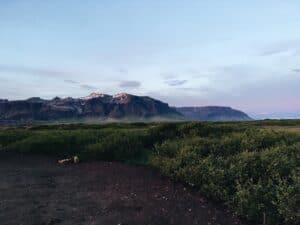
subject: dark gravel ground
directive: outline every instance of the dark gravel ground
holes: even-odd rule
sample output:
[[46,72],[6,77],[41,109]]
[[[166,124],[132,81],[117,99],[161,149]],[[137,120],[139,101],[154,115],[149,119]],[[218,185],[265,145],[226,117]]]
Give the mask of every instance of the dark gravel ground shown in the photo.
[[158,171],[141,166],[135,166],[112,162],[91,162],[60,166],[56,163],[56,159],[47,157],[30,155],[4,154],[0,153],[0,225],[116,225],[185,225],[242,224],[223,207],[207,200],[198,193],[192,190],[161,176]]

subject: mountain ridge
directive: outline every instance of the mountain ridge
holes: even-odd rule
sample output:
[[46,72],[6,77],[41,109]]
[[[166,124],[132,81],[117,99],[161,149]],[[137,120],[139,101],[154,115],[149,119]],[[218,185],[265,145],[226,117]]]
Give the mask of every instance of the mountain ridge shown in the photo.
[[226,106],[197,106],[189,107],[191,106],[187,106],[183,107],[176,107],[175,109],[182,114],[182,115],[190,120],[219,121],[243,121],[252,120],[252,118],[245,113],[239,110],[231,108],[232,107]]
[[120,93],[112,95],[94,92],[85,97],[77,98],[68,97],[64,98],[55,97],[49,100],[38,97],[34,97],[23,100],[15,100],[11,101],[4,99],[0,99],[0,121],[4,122],[7,121],[47,121],[67,119],[72,119],[74,120],[92,118],[102,120],[107,120],[111,119],[118,120],[129,118],[133,120],[154,119],[160,118],[170,120],[248,120],[252,119],[247,114],[229,107],[225,107],[215,106],[215,108],[210,107],[171,107],[166,103],[148,96],[138,96],[126,93]]

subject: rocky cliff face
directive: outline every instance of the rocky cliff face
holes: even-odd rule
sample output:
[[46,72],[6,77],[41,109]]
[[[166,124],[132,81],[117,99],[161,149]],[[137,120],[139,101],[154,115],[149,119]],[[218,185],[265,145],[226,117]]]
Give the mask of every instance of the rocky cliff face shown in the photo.
[[14,101],[0,100],[0,120],[5,121],[32,121],[37,120],[44,121],[66,119],[95,118],[106,119],[111,118],[115,119],[130,118],[144,118],[159,117],[172,118],[182,116],[176,110],[168,106],[168,104],[162,102],[149,97],[144,97],[136,96],[125,93],[118,94],[113,96],[99,93],[93,93],[86,97],[77,99],[73,98],[55,98],[51,100],[46,100],[39,98],[32,98],[20,101]]
[[204,107],[177,107],[176,110],[182,114],[186,119],[191,120],[216,121],[243,121],[252,120],[248,115],[241,111],[234,109],[230,107],[214,106],[206,106]]
[[155,118],[169,119],[192,120],[217,121],[231,121],[252,120],[247,114],[229,107],[212,106],[202,107],[182,107],[172,108],[167,104],[155,99],[145,96],[137,96],[124,93],[118,94],[113,96],[99,93],[93,93],[88,96],[81,98],[55,98],[51,100],[45,100],[37,97],[19,101],[0,100],[0,124],[4,124],[8,122],[44,121],[85,119],[90,118],[103,120],[114,119],[120,120],[124,119],[139,120]]

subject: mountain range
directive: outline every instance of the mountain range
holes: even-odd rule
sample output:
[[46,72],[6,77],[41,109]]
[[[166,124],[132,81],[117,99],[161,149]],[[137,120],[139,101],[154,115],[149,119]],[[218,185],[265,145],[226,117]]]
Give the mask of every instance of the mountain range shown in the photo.
[[142,120],[203,120],[219,121],[246,120],[252,120],[247,114],[229,107],[212,106],[202,107],[171,107],[166,103],[147,96],[137,96],[125,93],[110,95],[99,93],[93,93],[83,98],[56,98],[49,100],[42,99],[38,97],[35,97],[24,100],[18,100],[12,101],[0,99],[0,123],[17,122],[42,121],[71,120],[89,119],[106,120],[129,120],[133,121]]
[[189,120],[194,120],[215,121],[244,121],[251,120],[251,118],[245,113],[241,111],[234,109],[230,107],[216,106],[205,106],[201,107],[177,107],[176,110]]

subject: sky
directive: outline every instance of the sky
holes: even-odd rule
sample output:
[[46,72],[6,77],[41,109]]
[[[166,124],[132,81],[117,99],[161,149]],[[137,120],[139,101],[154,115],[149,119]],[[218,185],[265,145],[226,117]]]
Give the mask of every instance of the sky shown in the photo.
[[192,106],[215,105],[230,106],[248,112],[262,115],[273,113],[285,114],[292,113],[300,113],[300,0],[253,0],[249,1],[231,0],[183,0],[85,0],[0,0],[0,98],[9,99],[24,99],[34,96],[51,99],[56,96],[63,97],[83,97],[94,91],[110,94],[125,92],[137,95],[148,95],[166,102],[173,106]]

